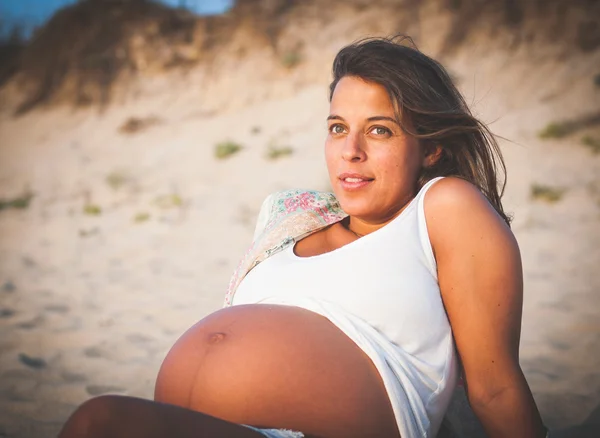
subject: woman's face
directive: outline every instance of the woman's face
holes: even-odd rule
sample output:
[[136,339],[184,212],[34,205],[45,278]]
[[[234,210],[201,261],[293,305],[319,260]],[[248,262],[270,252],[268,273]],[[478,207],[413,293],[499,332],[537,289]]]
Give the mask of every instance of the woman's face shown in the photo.
[[326,160],[332,188],[344,211],[352,217],[373,225],[385,224],[396,216],[415,195],[416,182],[424,161],[424,154],[418,140],[407,135],[396,122],[393,105],[384,87],[378,84],[367,82],[357,77],[347,76],[339,81],[333,93],[328,120],[328,135],[325,147]]

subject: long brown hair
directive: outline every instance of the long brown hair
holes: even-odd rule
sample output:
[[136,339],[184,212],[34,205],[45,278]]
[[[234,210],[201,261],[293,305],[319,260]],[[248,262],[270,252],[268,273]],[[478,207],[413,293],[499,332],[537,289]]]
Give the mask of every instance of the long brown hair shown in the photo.
[[[436,146],[441,146],[441,155],[433,165],[423,168],[418,180],[419,188],[432,178],[439,176],[455,176],[470,182],[479,188],[502,218],[510,225],[510,219],[504,212],[501,201],[506,181],[506,169],[497,141],[487,126],[472,115],[464,99],[443,67],[436,61],[419,51],[409,37],[399,36],[390,38],[366,38],[341,49],[336,56],[333,65],[333,80],[330,86],[330,101],[338,82],[345,76],[353,76],[382,85],[387,91],[394,106],[398,122],[407,133],[417,138],[426,150],[432,150]],[[500,172],[502,180],[498,178]]]

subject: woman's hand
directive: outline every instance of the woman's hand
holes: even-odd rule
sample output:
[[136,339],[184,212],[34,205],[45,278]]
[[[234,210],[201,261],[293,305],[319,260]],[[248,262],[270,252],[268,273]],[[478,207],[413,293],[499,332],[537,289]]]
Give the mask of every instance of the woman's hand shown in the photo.
[[425,209],[430,238],[436,259],[441,292],[463,368],[469,402],[490,437],[545,437],[545,430],[530,390],[519,365],[519,348],[523,294],[523,284],[521,260],[517,243],[510,229],[477,188],[465,181],[457,178],[446,178],[433,185],[425,197]]

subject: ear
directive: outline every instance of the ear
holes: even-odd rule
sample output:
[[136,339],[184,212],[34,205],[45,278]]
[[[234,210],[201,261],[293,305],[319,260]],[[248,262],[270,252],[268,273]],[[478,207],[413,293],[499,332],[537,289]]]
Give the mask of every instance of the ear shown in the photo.
[[430,167],[436,164],[441,157],[443,149],[440,144],[435,144],[429,146],[426,151],[425,155],[423,159],[423,167]]

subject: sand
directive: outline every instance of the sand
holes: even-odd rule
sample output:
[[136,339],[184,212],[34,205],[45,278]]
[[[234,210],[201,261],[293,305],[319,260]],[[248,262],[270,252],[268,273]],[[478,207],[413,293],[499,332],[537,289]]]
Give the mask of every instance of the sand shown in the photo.
[[[190,325],[221,306],[228,279],[250,239],[260,203],[272,191],[295,187],[327,190],[328,181],[322,155],[327,109],[327,77],[274,92],[266,79],[251,86],[265,89],[265,97],[241,98],[224,109],[212,110],[202,99],[203,86],[192,73],[170,88],[166,79],[154,85],[153,92],[106,109],[73,110],[61,107],[39,110],[16,119],[4,113],[0,120],[0,199],[12,199],[30,190],[34,195],[27,209],[5,208],[0,217],[0,437],[22,438],[53,437],[76,406],[92,396],[108,393],[152,397],[155,375],[168,349]],[[498,134],[512,141],[501,141],[509,172],[505,208],[514,215],[513,229],[522,250],[525,284],[521,363],[547,425],[560,428],[583,422],[600,402],[600,171],[600,156],[581,144],[583,134],[598,135],[597,126],[562,139],[541,140],[538,134],[549,122],[581,117],[600,110],[600,89],[592,82],[595,66],[600,65],[598,53],[587,55],[577,63],[531,62],[525,54],[494,55],[466,50],[446,61],[475,111]],[[215,159],[215,146],[224,140],[238,143],[244,148],[224,160]],[[127,134],[118,129],[132,117],[155,119],[138,132]],[[553,201],[531,196],[534,185],[550,186],[559,199]],[[291,155],[273,159],[266,157],[270,147],[294,149]],[[248,84],[232,81],[242,91]]]

